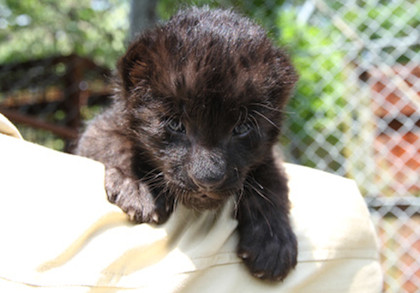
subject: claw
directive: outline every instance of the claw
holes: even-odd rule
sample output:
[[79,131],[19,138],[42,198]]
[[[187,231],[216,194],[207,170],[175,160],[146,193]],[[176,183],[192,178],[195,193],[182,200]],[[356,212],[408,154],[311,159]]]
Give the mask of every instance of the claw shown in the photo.
[[241,259],[248,259],[250,256],[251,255],[247,252],[239,252],[238,255]]
[[128,215],[130,221],[135,221],[135,211],[131,209],[127,211],[127,215]]
[[108,198],[109,202],[113,203],[117,203],[116,202],[118,198],[118,195],[120,194],[116,193],[110,193],[112,194],[108,195]]
[[158,224],[159,222],[159,216],[155,211],[152,215],[152,222]]

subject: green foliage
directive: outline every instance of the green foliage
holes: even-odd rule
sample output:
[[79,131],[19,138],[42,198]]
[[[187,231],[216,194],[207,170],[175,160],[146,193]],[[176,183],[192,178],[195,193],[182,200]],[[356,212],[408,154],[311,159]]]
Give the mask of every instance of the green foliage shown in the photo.
[[36,143],[55,150],[63,151],[65,147],[65,141],[61,138],[48,131],[40,129],[33,130],[35,129],[27,126],[23,124],[15,124],[24,139],[27,141],[35,142]]
[[[420,1],[411,0],[406,2],[394,1],[380,1],[379,3],[368,1],[363,3],[356,9],[346,10],[342,17],[347,22],[355,25],[356,30],[358,34],[362,34],[369,37],[370,41],[380,41],[389,44],[381,49],[390,54],[397,49],[398,43],[394,41],[399,38],[412,38],[412,30],[406,28],[418,28],[420,25],[420,19],[416,13],[420,10]],[[406,63],[410,61],[412,57],[407,55],[406,52],[397,58],[397,63]],[[410,49],[417,53],[420,53],[420,46],[414,41]],[[404,4],[410,3],[411,9],[408,9]]]
[[[289,122],[287,131],[293,136],[294,143],[282,139],[284,143],[291,145],[293,157],[310,166],[315,166],[316,162],[307,156],[305,146],[312,146],[316,155],[328,160],[329,153],[327,150],[333,146],[343,153],[344,149],[340,145],[341,137],[347,128],[345,115],[336,115],[343,112],[347,104],[345,90],[345,77],[342,70],[345,66],[344,60],[345,54],[341,49],[336,47],[334,41],[338,36],[333,27],[327,24],[322,28],[303,23],[298,23],[297,10],[291,9],[280,12],[277,21],[280,32],[279,43],[290,50],[291,58],[300,76],[294,95],[288,106]],[[337,171],[341,164],[331,157],[329,167]],[[317,141],[314,134],[321,133],[325,140]]]
[[[158,17],[166,19],[180,7],[192,5],[218,7],[231,7],[255,19],[273,33],[274,38],[289,49],[300,76],[295,95],[289,105],[288,131],[293,135],[294,143],[283,138],[284,143],[291,144],[293,156],[308,165],[315,165],[310,158],[304,158],[305,152],[304,146],[320,145],[314,152],[326,157],[331,155],[325,150],[332,146],[343,154],[347,153],[341,143],[349,124],[348,114],[343,114],[349,99],[350,92],[343,69],[348,65],[343,48],[337,47],[336,40],[342,36],[328,19],[314,26],[297,22],[297,9],[289,8],[283,9],[284,0],[181,0],[158,0]],[[128,13],[130,0],[0,0],[0,63],[13,62],[55,55],[75,53],[93,58],[96,62],[113,67],[117,58],[124,50],[128,28]],[[380,38],[399,37],[409,37],[410,30],[404,30],[402,25],[397,26],[401,29],[395,30],[394,25],[404,23],[413,28],[420,26],[420,19],[412,14],[419,10],[408,9],[397,1],[383,0],[379,1],[360,1],[349,10],[345,1],[327,1],[329,8],[338,11],[344,11],[342,17],[345,22],[352,25],[358,33],[371,32],[370,39],[374,41]],[[313,136],[315,132],[323,135],[324,141],[318,142]],[[90,117],[97,110],[83,109],[83,113]],[[403,63],[408,61],[409,56],[402,55],[397,61]],[[413,5],[420,5],[420,1],[406,0]],[[333,170],[340,164],[331,159]],[[295,8],[304,1],[292,1]],[[419,53],[419,45],[413,45],[413,51]],[[392,51],[397,44],[391,44],[386,50]]]
[[120,0],[83,0],[79,1],[67,0],[27,0],[23,1],[9,0],[0,0],[0,63],[21,61],[55,55],[66,55],[72,53],[90,57],[100,64],[114,66],[115,61],[124,49],[124,43],[128,26],[128,1]]

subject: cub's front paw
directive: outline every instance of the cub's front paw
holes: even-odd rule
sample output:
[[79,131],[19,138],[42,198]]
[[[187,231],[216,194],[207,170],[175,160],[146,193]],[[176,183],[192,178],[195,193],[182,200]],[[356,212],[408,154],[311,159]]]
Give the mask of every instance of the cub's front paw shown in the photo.
[[163,194],[155,198],[150,191],[146,184],[127,176],[117,169],[111,168],[106,171],[105,182],[105,186],[109,201],[117,205],[129,216],[130,220],[139,223],[152,223],[161,224],[167,221],[172,211],[172,204],[166,200],[165,194]]
[[242,234],[240,240],[238,250],[238,255],[244,262],[250,271],[255,277],[266,280],[275,281],[282,281],[297,264],[297,243],[295,235],[291,229],[279,228],[278,231],[273,231],[272,228],[257,226],[252,228],[246,234]]

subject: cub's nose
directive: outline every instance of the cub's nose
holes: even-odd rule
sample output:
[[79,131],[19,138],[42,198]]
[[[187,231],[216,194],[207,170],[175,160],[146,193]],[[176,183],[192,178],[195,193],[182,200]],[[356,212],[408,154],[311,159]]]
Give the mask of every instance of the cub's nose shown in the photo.
[[215,189],[216,188],[221,185],[225,178],[225,172],[221,172],[215,173],[206,174],[206,172],[202,172],[202,173],[191,175],[193,174],[190,174],[190,178],[194,183],[196,185],[201,189],[205,191],[210,191]]
[[222,184],[226,177],[226,162],[222,153],[222,152],[215,150],[211,150],[204,148],[196,148],[192,153],[191,157],[191,161],[188,167],[188,174],[192,181],[196,185],[203,190],[208,191],[213,190]]

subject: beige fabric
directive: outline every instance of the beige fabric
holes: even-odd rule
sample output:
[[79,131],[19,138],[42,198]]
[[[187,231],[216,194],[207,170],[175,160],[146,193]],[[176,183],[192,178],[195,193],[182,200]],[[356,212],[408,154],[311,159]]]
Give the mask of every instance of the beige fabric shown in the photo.
[[179,207],[167,223],[161,226],[130,224],[120,210],[107,202],[103,187],[104,167],[99,163],[83,158],[53,151],[0,133],[0,292],[9,292],[160,292],[321,292],[380,292],[382,282],[375,237],[367,209],[354,182],[343,178],[300,166],[286,164],[286,170],[291,182],[292,219],[299,243],[299,264],[283,283],[271,284],[252,278],[235,253],[237,236],[235,232],[236,222],[231,216],[234,206],[231,201],[221,210],[201,214]]
[[22,138],[21,134],[19,132],[15,126],[3,115],[0,112],[0,133],[4,134],[17,138]]

